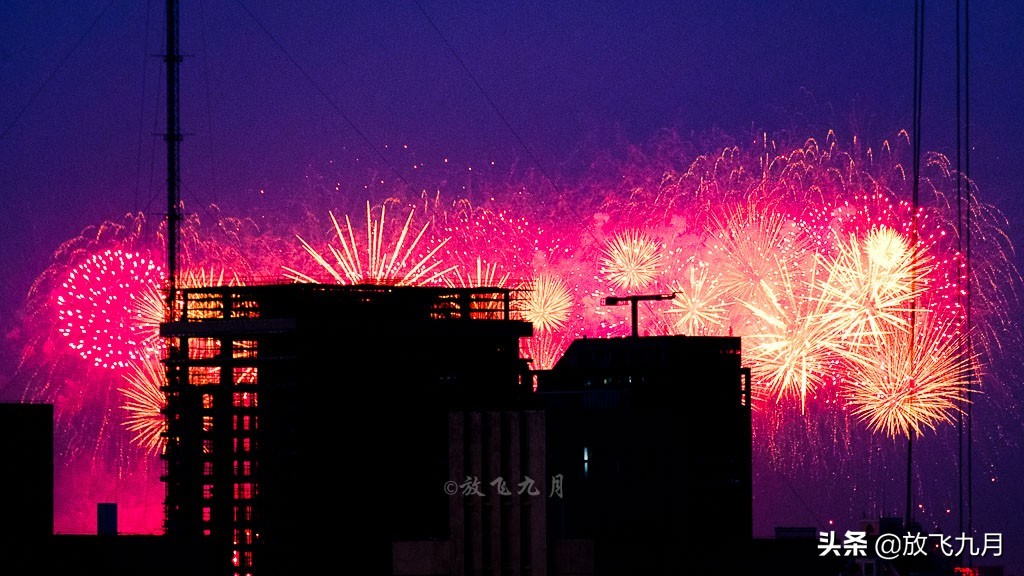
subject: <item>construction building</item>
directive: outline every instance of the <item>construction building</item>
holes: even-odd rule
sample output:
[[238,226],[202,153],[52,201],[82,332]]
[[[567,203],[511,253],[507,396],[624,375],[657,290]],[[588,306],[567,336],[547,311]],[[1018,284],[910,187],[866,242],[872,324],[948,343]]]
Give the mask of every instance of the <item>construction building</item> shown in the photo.
[[510,290],[295,284],[179,290],[172,320],[161,327],[161,334],[169,338],[167,369],[166,530],[171,537],[209,539],[223,563],[223,574],[286,574],[329,565],[358,567],[368,573],[391,573],[395,565],[393,542],[449,540],[451,498],[443,488],[452,478],[449,466],[450,414],[519,409],[531,387],[518,350],[519,338],[532,334],[530,323],[512,319],[512,296]]

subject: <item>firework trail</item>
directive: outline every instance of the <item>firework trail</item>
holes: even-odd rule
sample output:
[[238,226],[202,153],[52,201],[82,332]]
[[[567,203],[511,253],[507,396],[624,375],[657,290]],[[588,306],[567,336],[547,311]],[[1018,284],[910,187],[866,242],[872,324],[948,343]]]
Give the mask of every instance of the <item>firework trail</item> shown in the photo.
[[[310,256],[339,284],[422,285],[435,284],[451,271],[453,267],[441,268],[441,261],[433,258],[448,240],[444,239],[422,256],[413,256],[430,224],[428,220],[416,233],[411,227],[415,209],[410,210],[391,249],[385,244],[387,233],[386,205],[381,206],[379,219],[374,216],[369,201],[366,205],[366,243],[364,249],[360,249],[349,217],[345,215],[345,226],[344,231],[332,211],[330,216],[340,249],[329,244],[329,251],[334,260],[333,264],[321,253],[299,236],[296,236]],[[288,277],[300,282],[317,282],[314,278],[285,265]]]
[[166,441],[162,435],[166,429],[166,421],[162,411],[167,404],[162,389],[166,380],[163,366],[157,356],[150,356],[140,361],[134,361],[129,364],[130,371],[124,375],[127,385],[118,389],[124,399],[121,407],[127,414],[122,425],[133,434],[132,441],[141,446],[151,455],[156,456],[162,453]]

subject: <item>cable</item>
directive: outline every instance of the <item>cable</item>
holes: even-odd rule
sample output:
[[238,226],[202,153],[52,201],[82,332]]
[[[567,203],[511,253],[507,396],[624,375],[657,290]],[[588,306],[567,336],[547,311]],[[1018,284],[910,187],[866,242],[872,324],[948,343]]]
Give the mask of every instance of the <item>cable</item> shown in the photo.
[[210,91],[209,70],[209,59],[207,47],[206,30],[207,27],[205,15],[205,2],[200,1],[200,35],[203,58],[203,73],[207,118],[207,124],[209,151],[209,160],[211,184],[210,189],[214,204],[219,204],[217,193],[218,189],[216,179],[216,171],[214,167],[214,160],[213,117]]
[[136,165],[136,177],[135,186],[133,194],[133,211],[138,213],[139,207],[139,195],[141,183],[141,177],[143,145],[143,133],[144,116],[146,97],[146,87],[148,63],[150,57],[148,51],[148,47],[150,27],[150,16],[152,1],[147,1],[146,13],[145,30],[143,48],[144,56],[142,74],[142,86],[140,99],[138,141]]
[[427,21],[441,39],[444,44],[463,70],[471,80],[494,111],[512,134],[519,144],[525,151],[530,159],[537,167],[541,174],[561,197],[562,192],[560,188],[547,173],[542,165],[531,149],[521,137],[495,103],[441,31],[430,17],[418,0],[413,0]]
[[[924,40],[924,0],[915,0],[914,9],[914,75],[913,98],[913,138],[912,227],[912,240],[911,244],[914,248],[916,257],[919,240],[919,224],[918,220],[919,204],[921,133],[921,121],[923,82]],[[909,529],[913,511],[913,434],[909,433],[907,441],[907,475],[905,521],[905,526]],[[916,332],[916,320],[917,298],[915,295],[910,316],[910,356],[913,363]],[[912,291],[916,294],[917,273],[916,268],[912,281]]]
[[350,127],[364,142],[406,186],[415,195],[416,191],[412,186],[398,170],[368,138],[365,134],[345,112],[331,98],[285,48],[277,39],[249,9],[241,0],[236,0],[240,7],[272,41],[285,56],[317,91],[345,121]]
[[58,64],[51,72],[40,86],[33,92],[28,101],[19,111],[0,135],[0,140],[3,140],[54,77],[67,61],[75,52],[109,8],[113,4],[114,0],[109,0],[99,13],[92,21],[88,27],[78,39],[71,48],[61,59]]

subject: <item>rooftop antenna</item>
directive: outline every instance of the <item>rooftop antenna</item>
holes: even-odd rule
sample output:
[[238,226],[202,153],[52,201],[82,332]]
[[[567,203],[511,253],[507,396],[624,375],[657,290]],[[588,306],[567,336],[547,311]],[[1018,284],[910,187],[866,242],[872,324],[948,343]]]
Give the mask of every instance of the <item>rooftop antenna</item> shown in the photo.
[[676,293],[666,294],[635,295],[622,297],[609,296],[605,298],[604,303],[607,306],[615,306],[629,302],[631,306],[631,333],[632,337],[638,337],[638,301],[655,301],[672,300]]
[[166,52],[164,56],[167,75],[167,111],[166,115],[167,130],[164,136],[167,146],[167,242],[168,294],[167,299],[169,319],[173,319],[173,305],[176,297],[178,230],[181,218],[180,205],[180,169],[179,148],[182,137],[179,127],[179,65],[182,60],[178,43],[178,0],[166,0]]

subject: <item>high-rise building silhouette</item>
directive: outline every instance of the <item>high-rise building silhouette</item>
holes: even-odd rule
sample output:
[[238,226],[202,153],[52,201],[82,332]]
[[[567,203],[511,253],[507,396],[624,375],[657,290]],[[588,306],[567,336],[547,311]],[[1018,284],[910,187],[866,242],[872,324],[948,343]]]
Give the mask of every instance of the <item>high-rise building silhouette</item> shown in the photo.
[[0,404],[0,492],[3,496],[3,508],[0,514],[0,572],[7,570],[14,574],[25,572],[37,566],[39,559],[33,552],[52,535],[54,515],[54,465],[53,406],[46,404]]
[[550,473],[563,475],[564,497],[551,499],[548,506],[548,532],[551,539],[592,543],[594,575],[635,574],[660,575],[717,572],[729,574],[746,573],[752,529],[750,372],[741,366],[740,338],[726,337],[659,336],[575,340],[552,370],[539,375],[538,397],[547,419],[547,457]]
[[531,384],[518,354],[519,338],[531,334],[530,324],[512,319],[509,290],[370,286],[290,285],[180,289],[173,317],[160,331],[169,338],[167,369],[166,527],[169,535],[180,538],[201,538],[213,543],[225,574],[283,574],[342,564],[380,575],[393,572],[393,542],[448,539],[450,498],[442,488],[449,479],[449,413],[515,408]]
[[507,289],[294,285],[180,289],[172,319],[160,329],[168,339],[167,371],[166,528],[175,541],[201,540],[219,561],[218,573],[237,576],[312,572],[326,565],[381,574],[420,575],[530,574],[534,576],[686,573],[689,569],[743,569],[751,538],[750,373],[741,367],[740,339],[678,336],[576,340],[551,371],[530,372],[519,354],[519,339],[532,333],[529,323],[515,319],[513,293]]

